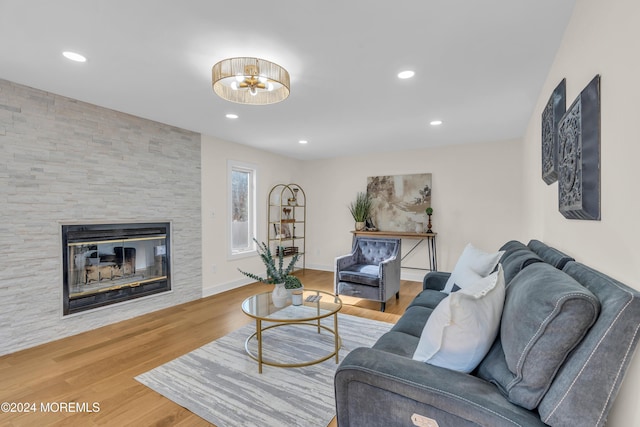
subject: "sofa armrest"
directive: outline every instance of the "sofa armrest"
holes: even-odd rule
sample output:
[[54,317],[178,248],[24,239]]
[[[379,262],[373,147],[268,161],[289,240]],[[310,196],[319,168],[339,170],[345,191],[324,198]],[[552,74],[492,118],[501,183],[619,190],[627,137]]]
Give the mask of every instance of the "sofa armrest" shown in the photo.
[[439,291],[443,290],[449,277],[450,277],[451,273],[447,272],[443,272],[431,271],[424,276],[423,283],[423,290],[428,289]]
[[412,425],[412,417],[416,416],[434,420],[441,426],[455,425],[460,426],[544,426],[537,414],[508,402],[495,386],[475,376],[434,366],[405,357],[372,348],[356,348],[346,356],[335,374],[335,394],[338,425],[342,427]]

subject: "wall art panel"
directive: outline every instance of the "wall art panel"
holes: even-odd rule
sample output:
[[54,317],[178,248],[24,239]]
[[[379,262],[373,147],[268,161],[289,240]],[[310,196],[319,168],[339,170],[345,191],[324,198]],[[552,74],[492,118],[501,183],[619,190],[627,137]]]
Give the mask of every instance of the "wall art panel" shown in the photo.
[[558,142],[558,124],[566,110],[566,79],[563,79],[554,90],[542,114],[542,178],[546,184],[551,184],[557,180],[557,164]]
[[560,121],[558,128],[558,181],[559,211],[568,219],[600,220],[600,78],[598,74],[585,88],[569,108]]

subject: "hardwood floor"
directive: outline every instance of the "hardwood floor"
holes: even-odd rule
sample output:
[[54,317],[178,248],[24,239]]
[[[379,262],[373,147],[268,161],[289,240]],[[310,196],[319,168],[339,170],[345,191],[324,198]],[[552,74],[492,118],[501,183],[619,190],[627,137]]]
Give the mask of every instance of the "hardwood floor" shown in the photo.
[[[207,426],[211,425],[192,413],[137,382],[134,377],[219,338],[251,321],[240,309],[241,302],[250,295],[268,290],[267,285],[256,283],[247,286],[149,314],[8,355],[0,357],[0,402],[14,402],[18,405],[35,404],[35,412],[14,413],[0,412],[0,426]],[[379,311],[380,303],[343,296],[343,313],[394,323],[422,287],[420,282],[402,281],[399,300],[391,299],[387,304],[385,314]],[[307,269],[300,276],[306,288],[333,291],[333,273]],[[95,412],[60,410],[67,401],[86,405],[92,410],[94,402],[100,407]],[[41,405],[49,405],[48,411],[42,412]],[[328,426],[337,426],[335,419]]]

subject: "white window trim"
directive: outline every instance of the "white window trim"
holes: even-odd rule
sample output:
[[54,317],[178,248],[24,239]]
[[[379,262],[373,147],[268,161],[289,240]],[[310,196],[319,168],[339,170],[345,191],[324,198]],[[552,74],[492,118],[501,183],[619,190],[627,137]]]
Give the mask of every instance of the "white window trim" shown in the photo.
[[253,249],[241,252],[234,252],[232,248],[232,228],[231,224],[233,215],[232,210],[232,197],[231,184],[232,180],[231,175],[233,170],[240,170],[251,171],[253,180],[250,185],[253,189],[250,200],[250,206],[248,215],[252,230],[250,230],[252,240],[257,234],[257,180],[258,170],[257,165],[249,163],[232,160],[227,160],[227,219],[226,224],[227,230],[227,255],[229,260],[239,259],[257,255],[257,249],[254,242],[251,244]]

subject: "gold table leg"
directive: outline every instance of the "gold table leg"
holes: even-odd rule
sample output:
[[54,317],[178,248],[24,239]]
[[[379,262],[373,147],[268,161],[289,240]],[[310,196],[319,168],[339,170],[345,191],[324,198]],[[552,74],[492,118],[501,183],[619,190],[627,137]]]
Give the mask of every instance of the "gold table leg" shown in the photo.
[[262,372],[262,334],[261,321],[260,319],[256,319],[256,335],[258,347],[258,370],[261,375]]
[[337,311],[334,315],[334,326],[335,346],[335,359],[337,365],[339,362],[339,358],[340,340],[338,330],[338,322]]

